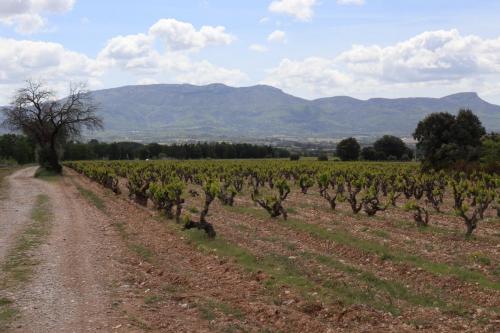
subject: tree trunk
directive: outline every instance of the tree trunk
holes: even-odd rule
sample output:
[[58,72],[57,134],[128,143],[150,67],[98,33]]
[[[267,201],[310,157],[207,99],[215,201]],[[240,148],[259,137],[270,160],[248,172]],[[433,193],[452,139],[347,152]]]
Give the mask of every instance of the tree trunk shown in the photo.
[[40,166],[50,171],[58,173],[62,173],[62,167],[59,162],[59,158],[57,150],[54,144],[48,144],[40,147],[38,154],[38,162]]

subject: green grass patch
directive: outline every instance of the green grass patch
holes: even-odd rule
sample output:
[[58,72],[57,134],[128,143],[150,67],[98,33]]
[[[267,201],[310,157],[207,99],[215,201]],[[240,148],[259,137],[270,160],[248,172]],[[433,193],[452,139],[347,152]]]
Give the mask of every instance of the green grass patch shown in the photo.
[[154,254],[152,250],[148,248],[141,244],[129,244],[128,246],[130,250],[134,252],[145,261],[150,262],[154,259]]
[[198,309],[202,318],[208,321],[211,321],[217,318],[219,313],[229,316],[241,321],[245,319],[244,313],[239,309],[225,303],[217,301],[211,299],[206,301],[198,303],[197,306]]
[[[18,238],[14,246],[9,252],[2,267],[2,279],[0,282],[0,289],[11,289],[16,287],[20,284],[28,281],[33,274],[35,265],[39,263],[32,256],[33,251],[43,242],[49,233],[51,221],[53,217],[50,204],[49,197],[45,195],[38,195],[34,206],[31,212],[31,222]],[[0,298],[0,331],[6,330],[11,322],[14,320],[18,313],[18,311],[11,300],[4,298]]]
[[113,225],[117,230],[123,240],[127,240],[129,239],[129,235],[127,231],[126,232],[126,227],[124,223],[113,223]]
[[92,191],[84,188],[81,186],[77,184],[75,184],[76,187],[80,194],[92,204],[97,208],[102,211],[105,211],[106,207],[104,200]]
[[158,303],[162,301],[163,299],[164,298],[160,295],[149,295],[151,296],[146,296],[144,299],[144,303],[147,305],[153,305]]
[[[378,309],[389,311],[395,314],[399,313],[399,310],[391,304],[379,299],[374,291],[368,292],[359,286],[340,284],[333,281],[327,281],[323,283],[314,282],[310,272],[304,266],[298,265],[296,261],[285,256],[273,254],[267,254],[262,257],[257,257],[245,249],[226,241],[220,236],[213,240],[209,240],[202,231],[195,230],[189,230],[186,233],[190,242],[194,244],[201,250],[210,253],[214,253],[220,256],[231,258],[238,264],[250,272],[264,272],[270,277],[264,281],[264,287],[273,293],[283,286],[287,286],[297,291],[306,299],[310,298],[311,294],[315,293],[322,299],[331,302],[341,301],[347,304],[369,304]],[[207,316],[211,313],[207,312]]]
[[14,308],[13,303],[11,300],[4,298],[0,298],[0,331],[5,331],[9,328],[9,324],[14,320],[18,313],[18,310]]
[[29,225],[18,238],[14,247],[9,253],[4,264],[3,263],[2,269],[6,276],[2,283],[3,287],[9,287],[29,280],[33,272],[33,268],[37,263],[31,254],[45,239],[48,234],[51,221],[53,217],[48,195],[38,195],[34,206],[31,213],[31,217],[32,221]]
[[194,214],[198,214],[199,212],[199,210],[195,207],[188,207],[187,209],[190,213]]
[[48,181],[56,181],[61,178],[62,174],[49,170],[46,169],[42,167],[39,167],[35,172],[34,177],[40,179],[42,179]]
[[374,229],[376,230],[371,230],[370,233],[378,237],[385,239],[390,239],[390,235],[385,231],[380,229]]
[[471,258],[473,261],[482,265],[490,266],[492,263],[490,258],[480,253],[472,253],[471,256]]
[[360,281],[379,292],[383,292],[393,298],[405,301],[413,305],[428,307],[438,307],[446,311],[451,309],[454,304],[450,304],[436,296],[437,293],[434,291],[430,294],[422,294],[414,292],[398,281],[390,280],[384,280],[379,278],[372,273],[343,263],[332,257],[328,256],[306,253],[302,254],[308,259],[313,259],[327,266],[346,273],[359,281]]
[[[410,264],[436,275],[442,275],[453,276],[462,281],[472,283],[476,283],[485,288],[496,290],[500,290],[500,283],[492,280],[481,272],[473,271],[458,266],[454,266],[443,263],[432,262],[420,256],[410,254],[405,251],[391,248],[387,245],[373,240],[368,240],[356,237],[350,233],[341,229],[329,230],[319,225],[306,223],[297,219],[290,219],[286,221],[279,221],[280,225],[290,228],[294,230],[307,233],[314,238],[333,241],[340,244],[361,250],[368,253],[397,262]],[[262,212],[254,208],[244,207],[239,207],[230,210],[251,215],[262,219]]]
[[347,232],[341,230],[329,231],[317,225],[309,224],[295,220],[288,220],[285,224],[296,230],[304,231],[317,238],[331,240],[337,243],[356,248],[372,254],[398,262],[411,264],[431,273],[438,275],[451,275],[465,282],[477,283],[483,287],[495,290],[500,290],[500,283],[491,280],[482,273],[443,263],[436,263],[419,256],[410,254],[402,250],[392,249],[386,245],[375,241],[358,238]]
[[4,180],[8,175],[12,174],[15,170],[15,168],[13,167],[0,167],[0,199],[5,199],[7,194],[7,185],[4,181]]

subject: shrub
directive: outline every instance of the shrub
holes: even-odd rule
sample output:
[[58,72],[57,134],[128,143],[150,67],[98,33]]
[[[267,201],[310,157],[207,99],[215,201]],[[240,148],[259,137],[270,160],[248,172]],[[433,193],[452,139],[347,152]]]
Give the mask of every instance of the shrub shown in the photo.
[[328,161],[328,156],[325,154],[320,154],[318,157],[318,161]]
[[343,140],[339,142],[336,148],[336,154],[340,159],[344,161],[348,161],[357,160],[359,157],[360,151],[361,149],[359,144],[357,140],[356,139],[351,137]]

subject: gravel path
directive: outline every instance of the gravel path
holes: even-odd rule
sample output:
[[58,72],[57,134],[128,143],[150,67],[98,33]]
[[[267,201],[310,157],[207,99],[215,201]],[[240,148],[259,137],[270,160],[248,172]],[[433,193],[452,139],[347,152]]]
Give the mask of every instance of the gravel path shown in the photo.
[[105,221],[105,216],[87,203],[68,179],[64,178],[56,181],[44,181],[33,178],[36,167],[20,170],[9,177],[8,198],[0,207],[1,220],[0,251],[0,259],[30,218],[30,212],[37,195],[44,194],[49,197],[52,208],[53,219],[50,232],[46,242],[33,254],[40,264],[36,268],[31,280],[14,292],[15,305],[20,311],[20,320],[14,324],[14,332],[80,332],[111,331],[120,319],[112,308],[111,293],[116,261],[111,259],[115,248],[109,224]]
[[27,168],[18,171],[5,178],[5,189],[8,193],[2,193],[2,197],[5,196],[0,202],[0,262],[4,261],[5,256],[15,240],[18,234],[30,221],[30,214],[37,195],[42,193],[42,184],[32,177],[36,168]]

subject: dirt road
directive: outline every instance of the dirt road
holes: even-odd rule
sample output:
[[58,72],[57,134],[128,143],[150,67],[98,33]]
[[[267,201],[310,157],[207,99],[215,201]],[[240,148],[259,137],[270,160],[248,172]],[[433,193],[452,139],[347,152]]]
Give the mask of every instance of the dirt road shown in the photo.
[[113,231],[105,218],[96,208],[89,205],[81,196],[75,187],[68,184],[69,180],[64,178],[53,181],[46,181],[33,178],[36,167],[30,167],[16,172],[7,178],[7,198],[2,200],[0,207],[0,262],[4,261],[6,256],[18,237],[31,219],[31,212],[37,196],[43,194],[48,197],[53,216],[49,234],[45,240],[32,255],[38,263],[29,281],[18,286],[9,294],[20,314],[18,321],[13,324],[13,331],[24,332],[64,332],[109,331],[120,321],[112,306],[111,296],[113,279],[117,270],[117,261],[113,260],[115,248]]

